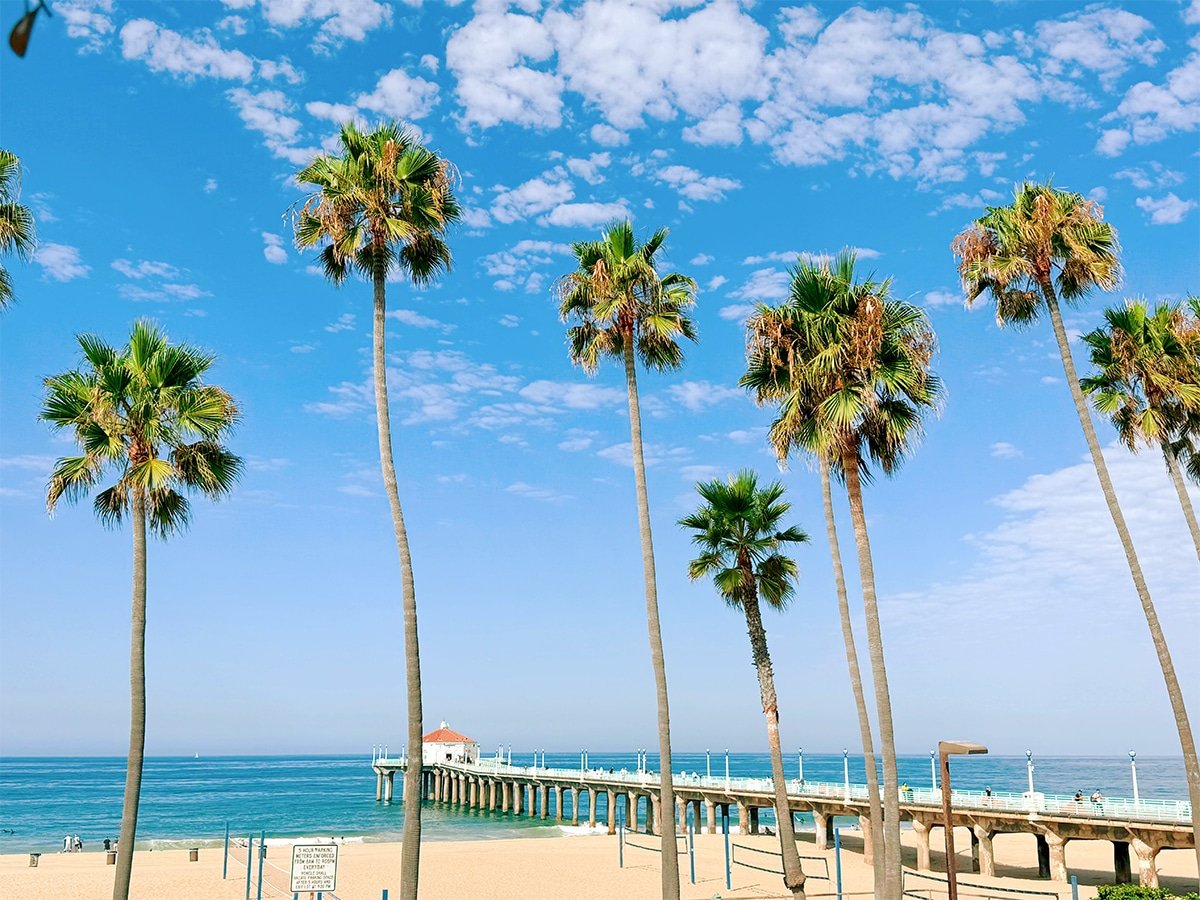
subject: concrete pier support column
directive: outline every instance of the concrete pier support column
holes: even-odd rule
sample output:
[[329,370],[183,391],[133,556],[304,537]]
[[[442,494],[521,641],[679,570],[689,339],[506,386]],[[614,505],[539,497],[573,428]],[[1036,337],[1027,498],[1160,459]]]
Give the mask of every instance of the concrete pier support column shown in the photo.
[[596,815],[596,806],[597,792],[594,788],[588,791],[588,816],[587,823],[590,828],[594,828],[597,822]]
[[1049,847],[1045,835],[1039,833],[1035,835],[1037,848],[1038,870],[1039,877],[1044,878],[1050,878],[1050,860]]
[[514,815],[519,816],[522,814],[524,803],[525,785],[520,783],[514,783],[513,806]]
[[565,789],[560,786],[556,786],[551,788],[555,796],[555,808],[556,820],[560,822],[564,820],[564,811],[563,802]]
[[917,846],[917,871],[922,872],[931,871],[929,827],[926,823],[914,818],[912,824]]
[[625,827],[627,831],[636,833],[638,829],[638,794],[628,791],[625,795]]
[[606,816],[607,834],[612,835],[616,834],[616,826],[617,794],[611,788],[605,793],[606,805]]
[[1159,880],[1156,863],[1156,858],[1161,848],[1156,846],[1152,846],[1135,837],[1130,843],[1138,859],[1139,871],[1139,884],[1148,887],[1159,887]]
[[749,807],[749,833],[756,836],[759,832],[759,807]]
[[828,850],[833,841],[832,831],[833,825],[833,816],[814,809],[813,814],[815,826],[815,847],[820,850]]
[[1046,838],[1049,849],[1050,877],[1052,881],[1063,882],[1068,882],[1067,868],[1065,861],[1065,847],[1068,840],[1054,833],[1047,833]]
[[1115,880],[1116,884],[1123,884],[1130,883],[1132,879],[1129,841],[1113,841]]
[[377,770],[377,785],[376,800],[377,802],[382,800],[383,788],[383,774],[381,770]]
[[737,801],[737,816],[739,833],[744,835],[749,833],[749,811],[747,806],[742,801]]
[[971,871],[974,873],[980,873],[980,859],[979,840],[974,828],[968,828],[971,850]]
[[510,806],[510,800],[512,792],[512,783],[504,780],[501,784],[501,791],[502,795],[501,808],[502,812],[508,813]]
[[874,838],[869,814],[858,816],[859,827],[863,836],[864,848],[864,864],[873,864]]
[[972,846],[977,849],[977,860],[978,866],[977,871],[984,876],[995,877],[994,847],[993,840],[995,832],[976,824],[973,828],[974,841]]
[[538,785],[531,783],[528,788],[529,794],[528,817],[533,818],[537,816]]
[[647,812],[646,833],[653,835],[661,834],[661,815],[662,815],[660,795],[651,793],[648,797]]
[[716,811],[714,802],[709,799],[704,799],[705,830],[707,834],[715,834],[717,830],[716,825]]
[[571,788],[572,808],[572,825],[579,825],[580,800],[581,788]]
[[384,800],[389,803],[392,801],[394,788],[394,772],[388,772],[385,778],[384,791]]
[[540,790],[541,817],[544,821],[548,818],[549,806],[548,807],[549,793],[549,788],[545,785],[541,785]]

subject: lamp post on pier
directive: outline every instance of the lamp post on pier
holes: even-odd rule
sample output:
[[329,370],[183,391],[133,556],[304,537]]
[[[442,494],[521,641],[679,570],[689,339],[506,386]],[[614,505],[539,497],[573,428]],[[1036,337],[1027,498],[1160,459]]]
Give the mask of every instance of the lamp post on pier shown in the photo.
[[402,745],[401,759],[407,767],[407,755],[406,751],[407,749],[406,745]]
[[706,748],[706,777],[711,778],[711,757],[710,750]]
[[387,759],[388,757],[388,751],[387,753],[388,748],[386,744],[384,746],[384,757],[382,758]]
[[951,786],[949,760],[950,755],[966,755],[987,754],[987,748],[980,744],[963,741],[939,741],[938,747],[941,775],[941,796],[946,849],[946,864],[948,900],[958,900],[956,867],[951,802]]
[[1032,761],[1032,751],[1027,749],[1026,751],[1027,763],[1027,769],[1028,791],[1032,803],[1034,791],[1034,780],[1033,782],[1034,765]]
[[798,751],[798,757],[799,779],[801,784],[803,784],[805,780],[804,775],[803,750],[801,747]]
[[1129,753],[1131,767],[1131,771],[1133,792],[1133,798],[1135,806],[1135,811],[1140,801],[1136,765],[1136,751],[1130,750]]
[[934,790],[937,790],[938,786],[937,773],[937,759],[935,750],[931,749],[930,753],[931,771],[931,785]]
[[725,774],[726,790],[729,790],[730,782],[729,759],[729,751],[726,747],[725,754]]
[[510,768],[512,765],[512,749],[510,743],[507,747],[507,764]]
[[844,748],[843,752],[844,764],[844,774],[845,796],[846,801],[850,801],[850,786],[849,777],[848,754],[848,750]]

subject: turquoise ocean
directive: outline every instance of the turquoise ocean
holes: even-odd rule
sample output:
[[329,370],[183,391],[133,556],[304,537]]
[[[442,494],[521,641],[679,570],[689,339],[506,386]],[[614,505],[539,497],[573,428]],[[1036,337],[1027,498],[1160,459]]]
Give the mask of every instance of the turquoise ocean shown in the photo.
[[[377,804],[369,756],[254,756],[198,758],[146,758],[138,830],[139,849],[215,845],[223,839],[227,822],[233,834],[266,833],[269,838],[336,837],[352,841],[399,840],[403,819],[402,803]],[[125,769],[125,758],[41,758],[0,758],[0,853],[53,851],[61,847],[64,834],[79,834],[87,850],[98,849],[103,838],[117,838]],[[1040,792],[1068,794],[1097,790],[1110,797],[1132,797],[1130,764],[1127,757],[1035,757],[1035,787]],[[562,834],[556,825],[508,814],[428,804],[423,816],[423,838],[430,840],[491,839]],[[1026,758],[990,756],[955,759],[953,777],[955,788],[1019,792],[1026,789]],[[1182,759],[1138,756],[1137,773],[1141,798],[1187,798]],[[839,782],[843,780],[843,755],[804,754],[805,780]],[[676,772],[725,774],[725,754],[675,753]],[[740,753],[729,755],[729,772],[734,777],[769,776],[768,755]],[[900,781],[917,787],[931,784],[930,758],[926,755],[899,759]],[[590,752],[589,767],[635,770],[636,754]],[[578,768],[579,754],[545,754],[551,768]],[[787,778],[797,778],[799,759],[796,753],[784,756]],[[851,781],[862,781],[863,759],[851,755]],[[512,753],[513,765],[531,765],[532,753]],[[657,755],[649,754],[649,769],[657,772]]]

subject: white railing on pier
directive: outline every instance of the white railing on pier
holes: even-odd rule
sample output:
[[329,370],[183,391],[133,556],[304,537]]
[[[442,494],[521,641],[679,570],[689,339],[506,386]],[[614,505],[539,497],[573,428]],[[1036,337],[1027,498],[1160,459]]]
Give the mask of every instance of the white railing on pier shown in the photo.
[[[1075,796],[1040,793],[992,792],[954,789],[951,799],[954,809],[1085,818],[1099,820],[1134,821],[1191,824],[1191,804],[1185,800],[1113,798],[1075,800]],[[650,788],[660,784],[657,772],[510,765],[503,761],[492,758],[473,763],[453,762],[439,765],[472,774],[583,782],[593,781]],[[673,782],[677,787],[691,787],[733,793],[774,794],[773,780],[768,778],[708,776],[684,772],[675,774]],[[786,782],[788,795],[797,798],[825,799],[864,803],[868,801],[868,790],[865,784],[837,782],[816,782],[790,779]],[[900,792],[903,805],[941,810],[941,792],[933,788],[912,788],[905,786]],[[406,759],[378,757],[375,765],[404,767]]]

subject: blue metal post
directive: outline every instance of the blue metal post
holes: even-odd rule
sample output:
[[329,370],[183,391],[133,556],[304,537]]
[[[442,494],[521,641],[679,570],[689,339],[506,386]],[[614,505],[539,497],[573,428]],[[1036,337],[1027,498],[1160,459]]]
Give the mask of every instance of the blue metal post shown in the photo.
[[1070,880],[1072,893],[1072,900],[1078,900],[1079,896],[1078,887],[1078,880],[1076,876],[1072,875]]
[[835,857],[836,884],[837,896],[838,900],[842,900],[842,871],[840,853],[840,828],[835,826],[834,831]]
[[731,869],[730,852],[729,829],[729,818],[727,805],[722,815],[722,824],[724,836],[725,857],[726,879],[727,890],[731,889]]
[[619,867],[623,869],[624,825],[624,816],[622,813],[618,818],[618,835],[619,857]]
[[228,863],[229,835],[229,824],[227,820],[225,831],[223,862],[223,880],[227,879]]
[[690,867],[690,879],[692,884],[695,884],[695,864],[694,841],[694,826],[692,822],[688,822],[688,844]]
[[253,851],[253,836],[252,833],[248,835],[247,848],[247,864],[246,877],[245,900],[250,900],[250,890],[252,874],[252,868],[251,870]]
[[389,892],[385,887],[382,891],[382,895],[381,900],[388,900]]
[[258,870],[258,883],[257,896],[256,900],[262,900],[263,876],[263,867],[266,849],[265,842],[265,831],[260,832],[260,840]]

